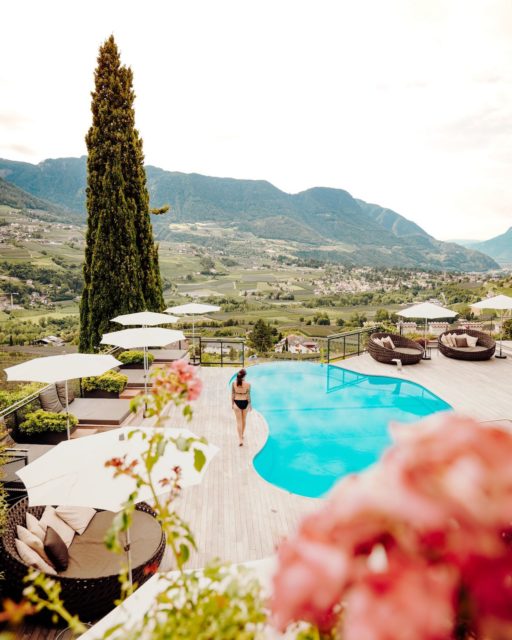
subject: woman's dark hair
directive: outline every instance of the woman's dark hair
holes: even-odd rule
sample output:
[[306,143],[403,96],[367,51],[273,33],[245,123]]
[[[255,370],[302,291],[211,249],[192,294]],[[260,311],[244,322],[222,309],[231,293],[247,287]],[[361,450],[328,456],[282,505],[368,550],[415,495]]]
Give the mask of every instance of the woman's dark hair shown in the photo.
[[241,369],[237,374],[236,383],[237,386],[242,386],[242,383],[246,375],[246,371],[245,369]]

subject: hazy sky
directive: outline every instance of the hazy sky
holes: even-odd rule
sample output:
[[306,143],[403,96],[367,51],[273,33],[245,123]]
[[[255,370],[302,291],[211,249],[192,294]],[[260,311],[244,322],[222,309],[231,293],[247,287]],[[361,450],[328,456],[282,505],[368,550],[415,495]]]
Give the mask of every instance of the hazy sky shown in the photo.
[[29,0],[2,4],[0,36],[0,157],[35,162],[50,157],[85,155],[84,136],[90,124],[90,97],[98,47],[113,32],[124,62],[134,69],[137,125],[143,138],[147,163],[171,170],[241,178],[266,179],[289,193],[317,186],[346,188],[352,195],[393,209],[416,222],[438,238],[488,238],[503,232],[512,224],[512,0],[180,0],[100,0]]

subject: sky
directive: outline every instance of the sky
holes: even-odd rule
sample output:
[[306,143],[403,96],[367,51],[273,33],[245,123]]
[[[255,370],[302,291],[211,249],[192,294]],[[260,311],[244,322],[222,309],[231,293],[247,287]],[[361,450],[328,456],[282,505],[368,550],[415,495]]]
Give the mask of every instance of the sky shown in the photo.
[[99,45],[113,32],[124,63],[134,70],[136,123],[144,142],[146,163],[170,170],[226,177],[267,180],[291,194],[316,186],[342,188],[361,199],[388,207],[413,220],[438,239],[486,239],[505,232],[512,224],[512,1],[506,0],[148,0],[139,3],[132,0],[27,0],[3,4],[0,31],[0,157],[35,163],[47,158],[85,155],[84,137],[91,122],[90,96]]

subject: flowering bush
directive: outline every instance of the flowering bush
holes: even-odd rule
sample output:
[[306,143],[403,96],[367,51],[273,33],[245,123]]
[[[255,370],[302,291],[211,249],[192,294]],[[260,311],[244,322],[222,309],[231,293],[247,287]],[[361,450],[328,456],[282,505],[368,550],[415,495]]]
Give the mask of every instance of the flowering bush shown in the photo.
[[413,425],[392,427],[394,443],[378,465],[357,476],[350,476],[339,484],[319,511],[305,518],[294,538],[282,544],[278,552],[279,568],[275,577],[272,604],[274,622],[281,630],[293,621],[304,620],[317,625],[321,631],[333,632],[347,640],[441,640],[449,638],[484,638],[503,639],[512,637],[512,434],[495,426],[483,427],[471,419],[442,414]]

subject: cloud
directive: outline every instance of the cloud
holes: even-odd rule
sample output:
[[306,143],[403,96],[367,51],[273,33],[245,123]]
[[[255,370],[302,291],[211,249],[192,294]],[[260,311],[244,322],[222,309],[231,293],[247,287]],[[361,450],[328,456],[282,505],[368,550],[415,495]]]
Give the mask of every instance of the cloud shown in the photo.
[[27,117],[18,113],[10,112],[0,113],[0,127],[4,126],[11,128],[20,128],[31,122],[30,118]]
[[38,156],[37,150],[26,145],[15,143],[9,144],[4,144],[0,146],[0,153],[3,155],[8,155],[11,151],[22,156],[30,156],[32,159]]

